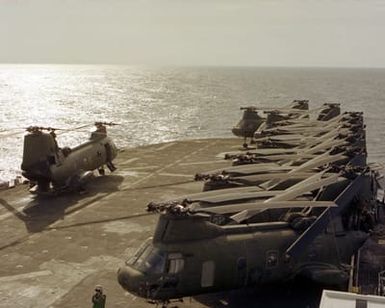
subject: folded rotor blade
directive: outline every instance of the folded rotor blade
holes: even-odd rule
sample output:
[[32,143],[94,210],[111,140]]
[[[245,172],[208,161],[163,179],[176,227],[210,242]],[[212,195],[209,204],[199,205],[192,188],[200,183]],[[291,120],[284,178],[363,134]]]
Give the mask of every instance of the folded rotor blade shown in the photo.
[[337,205],[337,207],[327,208],[307,230],[298,237],[296,241],[286,250],[286,254],[294,258],[298,258],[307,246],[324,230],[335,215],[340,213],[352,202],[356,195],[360,192],[362,185],[364,181],[364,176],[360,175],[349,184],[334,201]]
[[260,211],[266,209],[300,208],[315,207],[334,207],[337,205],[332,201],[304,201],[287,201],[269,202],[265,202],[261,201],[255,202],[243,203],[226,205],[214,206],[196,207],[192,208],[192,212],[208,212],[218,214],[223,214],[240,212],[245,211]]

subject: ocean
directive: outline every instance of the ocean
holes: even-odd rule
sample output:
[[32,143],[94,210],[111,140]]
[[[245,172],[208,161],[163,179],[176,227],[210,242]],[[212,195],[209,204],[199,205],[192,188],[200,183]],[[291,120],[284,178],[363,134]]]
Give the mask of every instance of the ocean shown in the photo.
[[[120,124],[109,128],[109,133],[120,148],[194,138],[231,137],[231,128],[241,118],[240,106],[283,106],[295,99],[309,99],[311,108],[315,108],[326,102],[337,102],[342,104],[342,109],[348,111],[363,111],[366,119],[369,160],[385,164],[385,124],[383,108],[385,104],[385,69],[278,68],[238,67],[157,67],[86,65],[7,65],[0,65],[0,181],[6,181],[20,174],[24,129],[31,125],[71,129],[64,132],[57,131],[59,146],[74,146],[87,140],[94,121],[111,121]],[[87,124],[91,126],[78,130],[70,130]]]

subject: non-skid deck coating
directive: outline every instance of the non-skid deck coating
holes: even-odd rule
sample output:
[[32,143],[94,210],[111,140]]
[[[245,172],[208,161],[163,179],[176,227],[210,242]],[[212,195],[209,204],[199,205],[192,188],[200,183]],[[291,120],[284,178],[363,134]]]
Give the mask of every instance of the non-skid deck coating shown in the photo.
[[[202,182],[193,182],[193,176],[197,172],[229,166],[230,162],[222,160],[217,154],[227,151],[233,151],[239,148],[240,141],[235,139],[208,139],[177,142],[127,149],[121,153],[116,161],[118,170],[112,174],[94,179],[88,187],[88,193],[83,195],[67,194],[54,198],[36,199],[29,194],[27,185],[22,185],[13,189],[0,191],[0,307],[91,307],[91,298],[95,285],[102,284],[107,295],[107,307],[152,307],[146,301],[125,292],[118,283],[116,277],[117,269],[138,247],[146,238],[152,235],[159,216],[145,213],[145,206],[149,201],[171,198],[182,194],[202,191]],[[206,305],[189,298],[184,304],[178,304],[179,307],[200,307]]]

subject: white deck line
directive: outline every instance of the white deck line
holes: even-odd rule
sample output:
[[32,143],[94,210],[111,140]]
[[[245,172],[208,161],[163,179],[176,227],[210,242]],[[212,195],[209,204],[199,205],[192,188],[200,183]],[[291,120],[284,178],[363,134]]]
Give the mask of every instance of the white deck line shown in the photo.
[[51,275],[54,273],[49,270],[42,270],[44,271],[33,272],[22,274],[15,275],[9,276],[4,276],[0,277],[0,282],[8,282],[17,281],[23,279],[29,279],[44,276]]
[[216,160],[212,161],[202,161],[198,162],[184,163],[179,163],[180,166],[198,165],[205,164],[222,163],[226,163],[226,161],[225,160]]
[[124,161],[118,164],[124,164],[122,165],[127,164],[133,162],[137,160],[139,160],[139,158],[135,157],[133,158],[131,158]]
[[174,145],[176,143],[168,143],[170,144],[166,144],[160,147],[155,149],[156,151],[160,151],[165,149]]
[[163,176],[181,177],[186,177],[191,178],[192,181],[193,179],[193,175],[189,174],[185,174],[169,173],[158,173],[158,175]]

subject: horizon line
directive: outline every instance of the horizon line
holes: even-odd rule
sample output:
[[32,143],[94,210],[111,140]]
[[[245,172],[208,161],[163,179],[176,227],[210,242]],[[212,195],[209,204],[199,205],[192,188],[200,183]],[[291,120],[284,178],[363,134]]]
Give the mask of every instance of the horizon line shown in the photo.
[[56,63],[52,62],[0,62],[0,66],[13,65],[41,65],[74,66],[110,66],[143,67],[187,67],[195,68],[193,67],[220,68],[271,68],[294,69],[385,69],[385,66],[331,66],[327,65],[323,66],[319,65],[262,65],[252,64],[248,65],[242,64],[139,64],[117,63],[70,63],[60,62]]

